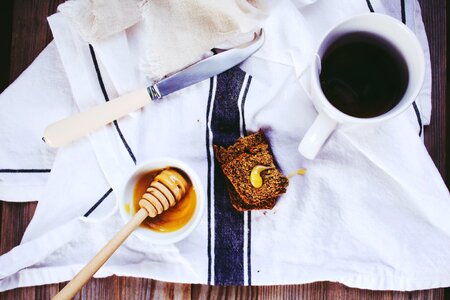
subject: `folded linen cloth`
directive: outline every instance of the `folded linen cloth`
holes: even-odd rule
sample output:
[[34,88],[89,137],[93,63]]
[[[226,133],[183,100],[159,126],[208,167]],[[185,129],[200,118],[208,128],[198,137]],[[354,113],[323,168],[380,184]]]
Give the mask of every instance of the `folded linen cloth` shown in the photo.
[[[150,1],[124,0],[70,0],[59,6],[59,10],[70,22],[83,39],[89,42],[99,41],[128,28],[142,19],[141,25],[145,27],[146,34],[144,39],[145,51],[142,64],[142,71],[154,80],[159,79],[168,74],[200,60],[202,56],[216,46],[230,39],[243,39],[242,34],[252,32],[258,22],[264,15],[264,4],[262,0],[226,0],[220,1],[198,0],[183,1],[173,0],[154,0]],[[251,41],[252,35],[248,34],[246,39]]]
[[106,38],[114,34],[118,33],[135,24],[141,20],[140,6],[137,0],[82,0],[69,0],[60,5],[58,9],[69,21],[73,27],[81,36],[85,40],[91,42]]
[[[372,10],[402,18],[416,32],[428,57],[427,43],[417,1],[365,1],[295,1],[284,0],[274,3],[262,25],[266,31],[266,42],[262,49],[240,66],[171,95],[151,108],[145,108],[98,131],[85,138],[55,152],[39,142],[43,128],[49,123],[73,111],[73,101],[81,110],[147,84],[149,79],[140,71],[138,59],[146,51],[141,42],[146,28],[138,25],[89,46],[60,13],[48,18],[55,39],[19,79],[0,96],[0,135],[5,142],[0,148],[1,164],[30,172],[0,172],[0,199],[8,200],[17,191],[16,200],[39,199],[38,207],[20,245],[0,257],[0,290],[69,280],[123,224],[118,212],[115,191],[120,188],[126,175],[140,162],[161,156],[170,156],[187,162],[199,175],[205,187],[209,186],[208,207],[198,228],[185,240],[170,246],[155,246],[132,235],[95,276],[119,275],[152,278],[165,281],[225,285],[252,285],[304,283],[322,280],[337,281],[353,287],[373,289],[408,290],[450,286],[450,248],[449,193],[426,151],[421,139],[422,125],[428,124],[431,110],[429,65],[425,84],[414,105],[398,117],[382,124],[363,126],[344,126],[335,131],[315,161],[306,161],[296,152],[297,145],[317,114],[309,101],[307,88],[301,84],[315,45],[328,28],[347,17]],[[303,166],[308,169],[307,176],[292,178],[287,193],[282,196],[273,210],[235,213],[229,204],[219,168],[212,158],[212,144],[261,129],[266,132],[281,170],[286,174]],[[50,173],[33,173],[36,168],[52,169]],[[32,109],[40,109],[41,115],[32,114]],[[32,158],[23,160],[16,152]],[[28,192],[20,191],[26,181]],[[179,132],[175,138],[166,139],[175,132]]]

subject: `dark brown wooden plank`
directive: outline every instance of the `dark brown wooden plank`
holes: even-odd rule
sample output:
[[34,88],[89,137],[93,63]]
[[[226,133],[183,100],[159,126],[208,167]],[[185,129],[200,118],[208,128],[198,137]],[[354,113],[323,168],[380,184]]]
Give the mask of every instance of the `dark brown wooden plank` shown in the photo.
[[[446,180],[447,186],[450,190],[450,162],[448,161],[450,158],[450,95],[449,90],[450,82],[450,76],[449,59],[448,59],[450,52],[449,50],[450,32],[449,28],[450,24],[450,3],[446,2],[446,24],[444,25],[446,28],[446,40],[445,44],[446,50],[445,49],[447,62],[446,65],[447,72],[446,73],[446,89],[445,102],[447,106],[446,115],[447,122],[446,133],[446,153],[447,157],[446,166]],[[450,299],[450,289],[448,289],[447,298],[445,299]]]
[[75,300],[80,299],[118,299],[119,297],[118,291],[116,287],[117,287],[117,277],[113,276],[112,277],[101,279],[91,279],[74,298]]
[[376,291],[350,288],[338,283],[327,282],[325,288],[325,299],[353,299],[357,300],[362,299],[398,300],[419,299],[427,299],[444,300],[444,289],[435,289],[419,291],[408,292],[390,291]]
[[21,203],[9,203],[3,202],[1,206],[2,212],[2,217],[1,222],[2,224],[0,232],[1,239],[0,240],[0,255],[7,252],[20,243],[21,239],[26,228],[31,220],[35,210],[37,203],[33,202],[25,204]]
[[173,300],[190,299],[191,295],[191,285],[187,284],[183,284],[169,283],[147,279],[126,277],[118,277],[118,284],[116,288],[118,290],[119,298],[124,299],[162,299]]
[[12,27],[11,53],[10,78],[10,82],[14,81],[32,62],[35,58],[45,47],[52,39],[51,32],[47,22],[47,17],[55,12],[57,7],[64,0],[48,0],[44,1],[38,0],[16,0],[14,3],[14,15]]
[[[111,277],[99,279],[91,279],[73,299],[157,299],[178,300],[191,298],[191,285],[187,284],[183,284],[169,283],[140,278],[125,277],[111,276]],[[62,283],[58,286],[62,289],[66,283]]]
[[35,295],[36,299],[50,299],[58,293],[59,289],[59,284],[50,284],[52,285],[48,285],[38,286],[34,288],[35,290]]
[[431,58],[433,84],[432,85],[432,105],[433,109],[430,126],[425,127],[424,131],[425,137],[425,144],[431,156],[443,178],[446,179],[447,186],[449,186],[450,174],[446,174],[448,154],[450,150],[447,146],[448,141],[447,112],[448,108],[447,93],[447,31],[446,0],[419,0],[422,10],[422,14],[429,42]]
[[0,93],[7,87],[10,82],[9,78],[10,56],[11,35],[12,31],[13,2],[12,0],[3,0],[0,12],[0,36],[2,40],[0,44]]
[[195,285],[192,285],[191,291],[191,298],[194,299],[204,300],[207,299],[224,299],[222,300],[231,299],[258,299],[258,291],[259,287],[253,287],[221,286]]
[[388,291],[375,291],[350,288],[338,283],[328,282],[317,282],[315,283],[300,285],[268,286],[254,287],[224,287],[200,285],[192,285],[192,299],[287,299],[302,299],[306,300],[325,299],[362,300],[369,299],[392,300],[429,299],[444,300],[444,289],[438,289],[410,292]]
[[19,299],[27,299],[31,300],[35,299],[35,287],[28,287],[26,288],[20,288],[0,293],[0,300]]
[[19,299],[24,299],[28,300],[37,299],[51,299],[55,295],[56,295],[59,290],[59,284],[53,284],[51,285],[47,285],[32,287],[21,288],[15,289],[1,293],[0,294],[0,300]]
[[271,286],[261,287],[258,288],[258,299],[275,299],[279,300],[286,299],[324,299],[326,292],[326,282],[317,282],[315,283],[300,285]]

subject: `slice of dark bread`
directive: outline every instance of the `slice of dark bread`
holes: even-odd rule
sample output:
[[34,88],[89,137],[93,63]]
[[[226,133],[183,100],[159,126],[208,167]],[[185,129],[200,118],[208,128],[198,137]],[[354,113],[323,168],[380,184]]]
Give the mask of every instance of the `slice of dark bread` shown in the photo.
[[248,204],[242,201],[242,200],[239,196],[239,195],[231,184],[232,183],[229,183],[229,187],[230,201],[234,209],[238,211],[242,212],[250,210],[269,209],[271,209],[275,206],[277,197],[271,198],[257,204]]
[[259,152],[259,147],[264,147],[269,148],[268,142],[263,132],[261,130],[243,138],[239,138],[234,144],[226,148],[226,149],[220,146],[214,145],[215,154],[217,159],[221,165],[227,164],[228,163],[240,155],[244,153],[254,153]]
[[[220,165],[228,181],[227,183],[230,193],[230,199],[233,206],[236,210],[241,211],[257,209],[270,209],[274,207],[277,198],[280,194],[285,193],[288,183],[288,179],[282,175],[280,171],[276,168],[268,142],[263,132],[259,132],[237,140],[236,143],[226,148],[220,146],[214,145],[214,150],[216,158]],[[263,180],[263,184],[259,189],[252,186],[250,179],[250,174],[253,168],[258,165],[271,167],[272,169],[261,172],[261,176]]]

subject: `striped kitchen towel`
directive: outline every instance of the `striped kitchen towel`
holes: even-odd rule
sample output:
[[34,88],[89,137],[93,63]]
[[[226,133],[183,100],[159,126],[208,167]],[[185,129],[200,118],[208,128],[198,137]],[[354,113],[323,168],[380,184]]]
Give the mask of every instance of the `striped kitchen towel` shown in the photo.
[[[104,40],[91,43],[82,40],[64,16],[57,14],[48,18],[55,39],[35,61],[0,97],[0,199],[16,201],[39,200],[35,214],[19,246],[0,256],[0,290],[69,280],[112,236],[123,224],[117,210],[116,192],[121,186],[125,177],[139,162],[162,156],[174,157],[186,162],[198,173],[206,190],[207,207],[199,226],[187,239],[169,246],[152,245],[132,235],[95,276],[102,277],[113,275],[142,277],[174,282],[226,285],[260,285],[305,283],[323,280],[340,282],[352,287],[397,290],[426,289],[450,285],[450,199],[448,191],[422,143],[423,127],[429,123],[431,111],[431,79],[427,41],[417,1],[388,0],[302,1],[281,0],[269,2],[268,16],[261,25],[266,30],[266,42],[262,49],[241,65],[169,96],[150,108],[144,108],[99,130],[91,135],[57,151],[48,148],[40,139],[46,125],[78,110],[82,110],[148,84],[149,80],[140,70],[140,59],[145,51],[142,40],[146,38],[144,27],[138,24]],[[405,22],[419,37],[427,58],[427,74],[424,86],[414,105],[398,117],[382,124],[360,127],[348,126],[337,129],[314,162],[305,160],[297,153],[297,145],[317,114],[302,83],[316,43],[330,27],[350,16],[371,11],[390,14]],[[212,144],[230,145],[238,138],[260,129],[266,133],[280,168],[286,174],[305,166],[308,170],[307,175],[292,178],[286,194],[281,197],[273,210],[238,213],[231,208],[223,175],[213,156]]]

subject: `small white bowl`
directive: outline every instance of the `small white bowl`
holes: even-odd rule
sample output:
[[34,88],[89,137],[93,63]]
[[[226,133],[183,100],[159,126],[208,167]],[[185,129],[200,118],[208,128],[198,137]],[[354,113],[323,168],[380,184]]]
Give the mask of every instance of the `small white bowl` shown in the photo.
[[[205,207],[205,197],[204,190],[199,177],[188,165],[178,160],[170,158],[160,158],[140,163],[126,181],[123,189],[120,194],[119,205],[120,214],[124,221],[127,222],[133,217],[135,210],[133,206],[133,191],[136,183],[139,178],[146,173],[153,170],[169,167],[174,167],[184,171],[191,181],[196,193],[196,205],[194,213],[188,223],[176,231],[170,232],[158,232],[145,228],[139,227],[132,233],[137,236],[154,244],[169,244],[177,242],[185,238],[193,231],[200,221]],[[125,210],[125,204],[128,204],[130,208],[130,213]]]

